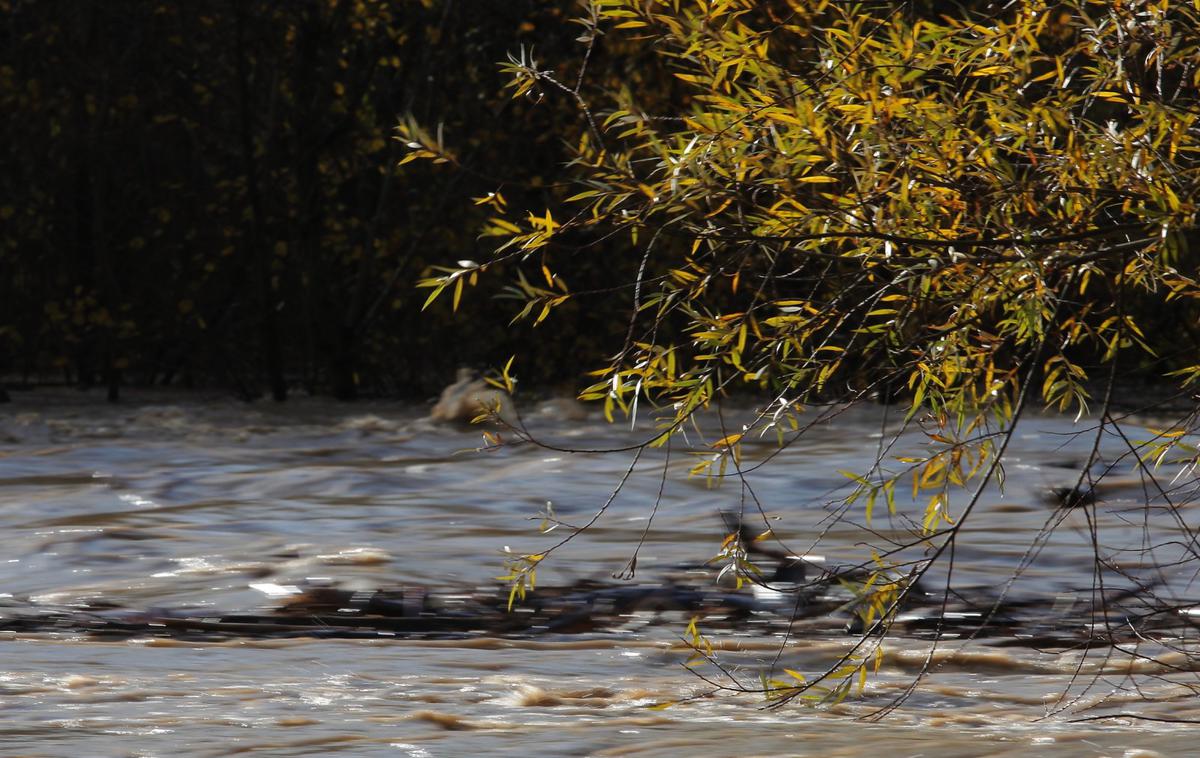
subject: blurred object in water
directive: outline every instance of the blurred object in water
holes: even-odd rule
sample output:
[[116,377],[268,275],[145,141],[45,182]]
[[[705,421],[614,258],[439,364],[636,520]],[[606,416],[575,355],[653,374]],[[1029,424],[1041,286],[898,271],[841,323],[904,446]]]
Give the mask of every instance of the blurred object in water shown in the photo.
[[468,368],[459,368],[457,381],[444,389],[429,415],[435,421],[467,423],[480,416],[495,410],[504,418],[511,407],[512,401],[508,394],[488,384],[475,370]]

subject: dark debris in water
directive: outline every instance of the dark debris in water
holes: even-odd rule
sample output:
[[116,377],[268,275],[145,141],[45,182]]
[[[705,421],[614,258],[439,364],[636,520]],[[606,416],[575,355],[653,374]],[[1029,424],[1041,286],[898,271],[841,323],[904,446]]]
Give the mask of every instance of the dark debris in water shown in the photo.
[[[332,586],[303,587],[279,606],[254,613],[224,613],[208,609],[124,609],[96,605],[88,607],[48,606],[10,599],[0,610],[0,632],[27,634],[66,634],[108,639],[155,637],[193,641],[302,638],[389,639],[551,638],[577,634],[628,634],[656,627],[681,629],[688,619],[698,618],[706,634],[787,635],[794,639],[862,633],[866,627],[856,611],[856,600],[842,583],[828,577],[805,584],[781,584],[738,591],[680,583],[651,586],[583,581],[568,586],[540,588],[510,612],[504,588],[482,588],[456,593],[409,587],[357,592]],[[987,638],[991,644],[1061,649],[1100,644],[1118,644],[1135,637],[1169,634],[1176,639],[1195,637],[1200,611],[1184,606],[1166,609],[1143,607],[1141,589],[1110,593],[1100,607],[1090,590],[1054,598],[1007,600],[990,597],[944,597],[913,591],[894,619],[891,632],[918,638]]]

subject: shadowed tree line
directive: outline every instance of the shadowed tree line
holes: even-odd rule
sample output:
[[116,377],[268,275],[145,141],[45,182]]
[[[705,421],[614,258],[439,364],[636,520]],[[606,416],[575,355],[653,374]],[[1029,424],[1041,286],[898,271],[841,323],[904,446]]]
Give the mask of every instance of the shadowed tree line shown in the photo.
[[[0,154],[6,168],[0,178],[0,375],[11,383],[104,386],[115,400],[122,384],[227,386],[248,398],[268,393],[281,401],[292,388],[338,396],[429,393],[464,362],[499,363],[534,336],[551,348],[543,359],[522,365],[526,376],[544,383],[572,377],[612,322],[600,309],[576,310],[549,330],[507,330],[514,309],[494,297],[473,298],[455,313],[442,302],[421,313],[424,296],[412,286],[430,265],[483,257],[478,233],[490,209],[469,199],[501,188],[511,208],[546,203],[541,178],[566,159],[555,121],[580,118],[572,109],[512,99],[495,64],[522,43],[560,52],[577,48],[572,2],[456,0],[200,0],[184,3],[119,0],[0,0]],[[423,163],[399,167],[405,147],[392,136],[402,116],[430,125],[457,145],[463,162],[454,176]],[[579,285],[602,266],[585,262],[573,272]]]
[[[594,231],[560,217],[523,278],[512,259],[488,264],[501,275],[480,278],[481,297],[439,298],[422,314],[426,294],[413,285],[441,272],[474,270],[512,230],[492,224],[496,216],[521,221],[592,185],[562,181],[564,163],[604,157],[598,143],[579,145],[579,135],[681,123],[681,116],[712,107],[681,74],[681,58],[660,55],[632,34],[594,33],[578,21],[589,11],[574,0],[200,0],[184,3],[84,0],[0,0],[0,160],[0,380],[18,384],[59,383],[105,387],[115,400],[122,384],[227,386],[245,397],[285,397],[291,388],[350,399],[362,393],[428,395],[464,363],[498,365],[519,352],[521,378],[536,384],[578,380],[580,371],[605,366],[626,335],[641,255],[637,238]],[[1131,293],[1124,305],[1140,312],[1149,339],[1166,338],[1160,356],[1198,349],[1200,330],[1156,293]],[[514,98],[513,78],[496,65],[510,56],[521,66],[546,61],[544,84]],[[415,128],[454,166],[407,162]],[[738,212],[739,204],[720,205],[754,188],[732,179],[709,193],[722,214]],[[771,25],[805,16],[801,4],[783,2],[759,6]],[[508,324],[514,315],[551,301],[556,318]],[[655,237],[658,248],[688,250],[692,238],[675,232]],[[916,3],[905,12],[936,20],[950,6]],[[708,288],[705,295],[719,309],[745,293]],[[1190,231],[1178,235],[1181,262],[1190,265]],[[772,54],[802,60],[812,51],[780,49]],[[671,339],[677,326],[663,322],[657,338]],[[407,124],[405,141],[394,139],[396,124]],[[647,276],[667,276],[652,260]],[[582,84],[590,107],[578,107]]]

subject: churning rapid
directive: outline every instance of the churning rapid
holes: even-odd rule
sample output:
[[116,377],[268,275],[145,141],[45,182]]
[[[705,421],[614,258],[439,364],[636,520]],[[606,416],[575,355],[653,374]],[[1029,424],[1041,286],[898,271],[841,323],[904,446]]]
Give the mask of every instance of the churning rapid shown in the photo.
[[[355,594],[390,588],[449,599],[496,592],[505,550],[538,553],[562,533],[538,534],[547,500],[562,523],[583,524],[602,505],[631,462],[628,454],[567,454],[527,445],[480,453],[479,429],[430,423],[427,408],[382,404],[348,406],[307,399],[276,407],[181,395],[145,395],[117,408],[73,392],[18,393],[0,412],[0,552],[4,565],[0,612],[10,631],[2,632],[0,752],[33,756],[198,754],[447,756],[531,751],[552,755],[924,755],[1145,755],[1193,752],[1192,720],[1200,720],[1195,661],[1150,639],[1099,650],[1020,638],[1026,631],[942,643],[932,655],[932,671],[903,706],[880,723],[857,722],[903,693],[930,653],[929,635],[902,634],[891,641],[864,694],[830,708],[769,710],[753,695],[704,696],[712,687],[682,667],[687,612],[635,608],[602,629],[536,634],[349,639],[175,636],[148,624],[145,632],[110,638],[67,625],[16,632],[11,620],[35,614],[186,613],[193,618],[277,608],[298,588],[329,587]],[[1069,610],[1093,594],[1094,536],[1106,557],[1180,598],[1179,617],[1187,619],[1193,569],[1151,564],[1146,548],[1175,541],[1195,506],[1143,508],[1153,497],[1138,478],[1113,471],[1097,503],[1057,512],[1045,495],[1073,483],[1091,444],[1068,419],[1040,417],[1023,421],[1011,448],[1004,489],[986,492],[956,553],[952,580],[961,594],[991,597],[1025,563],[1006,596],[1054,615],[1077,632],[1094,620]],[[838,470],[862,470],[874,460],[883,430],[879,407],[844,412],[748,476],[776,532],[790,548],[825,566],[862,561],[865,546],[903,535],[914,507],[901,501],[897,517],[877,516],[870,532],[854,512],[837,522],[828,505],[848,481]],[[741,508],[743,490],[733,481],[715,489],[685,474],[694,461],[676,453],[631,585],[712,584],[704,562],[718,552],[725,529],[719,513]],[[649,454],[596,526],[551,557],[538,573],[538,587],[609,586],[630,560],[662,485],[662,452]],[[766,622],[712,631],[721,664],[750,683],[767,667],[819,672],[855,639],[840,633],[788,634]],[[565,419],[531,414],[530,429],[563,448],[618,448],[645,435],[597,418]],[[775,452],[767,441],[746,448],[748,462]],[[938,588],[946,573],[932,572],[926,583]]]

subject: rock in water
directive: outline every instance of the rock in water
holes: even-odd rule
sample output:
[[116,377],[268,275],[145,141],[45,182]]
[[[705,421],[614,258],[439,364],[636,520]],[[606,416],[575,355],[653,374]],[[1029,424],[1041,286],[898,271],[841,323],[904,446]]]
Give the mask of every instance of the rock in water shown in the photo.
[[1090,506],[1096,504],[1096,493],[1091,489],[1085,489],[1077,487],[1064,486],[1052,488],[1044,492],[1044,498],[1049,505],[1068,509],[1085,506]]
[[481,415],[498,408],[503,418],[511,406],[511,398],[504,392],[490,385],[472,369],[462,368],[458,371],[457,381],[444,389],[429,416],[436,421],[466,423]]

